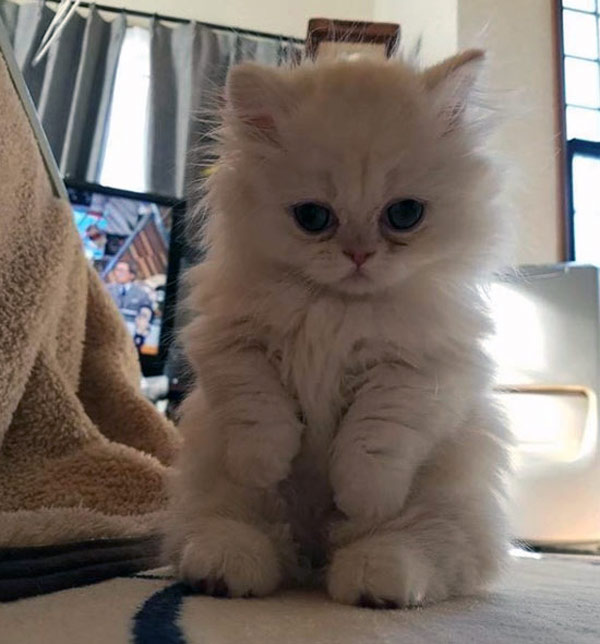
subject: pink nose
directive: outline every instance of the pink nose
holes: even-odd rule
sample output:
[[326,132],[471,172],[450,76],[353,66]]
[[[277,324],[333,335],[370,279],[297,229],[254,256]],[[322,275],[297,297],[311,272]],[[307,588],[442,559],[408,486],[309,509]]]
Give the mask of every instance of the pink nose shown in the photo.
[[344,254],[349,257],[358,268],[364,264],[373,254],[373,252],[355,251],[344,250]]

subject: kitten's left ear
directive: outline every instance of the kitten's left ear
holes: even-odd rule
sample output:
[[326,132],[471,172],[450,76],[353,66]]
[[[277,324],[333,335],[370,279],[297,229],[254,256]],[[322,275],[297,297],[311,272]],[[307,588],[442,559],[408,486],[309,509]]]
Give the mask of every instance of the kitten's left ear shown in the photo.
[[276,123],[279,117],[290,111],[292,107],[291,93],[280,70],[264,67],[254,63],[243,63],[232,68],[229,73],[226,85],[226,99],[235,116],[254,130],[272,139],[276,133]]
[[485,54],[484,50],[471,49],[451,57],[428,69],[424,73],[425,85],[433,100],[438,107],[441,117],[445,120],[446,132],[453,130],[458,126],[468,105],[484,64]]

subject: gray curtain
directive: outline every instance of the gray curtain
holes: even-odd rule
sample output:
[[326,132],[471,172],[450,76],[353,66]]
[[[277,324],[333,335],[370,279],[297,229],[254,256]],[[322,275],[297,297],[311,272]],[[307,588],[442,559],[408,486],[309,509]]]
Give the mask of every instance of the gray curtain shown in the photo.
[[168,26],[155,19],[151,26],[151,60],[147,170],[147,189],[152,192],[183,198],[209,159],[207,148],[208,138],[228,70],[231,65],[244,60],[255,60],[263,64],[278,65],[297,58],[300,52],[298,45],[278,37],[256,37],[212,28],[193,22],[174,27]]
[[21,5],[0,0],[0,15],[9,31],[17,60],[37,109],[42,124],[63,176],[82,181],[97,181],[100,171],[110,105],[118,60],[126,29],[126,16],[120,13],[111,21],[103,20],[94,6],[82,16],[76,13],[66,26],[43,60],[35,68],[31,63],[40,42],[54,14],[54,10],[40,2]]

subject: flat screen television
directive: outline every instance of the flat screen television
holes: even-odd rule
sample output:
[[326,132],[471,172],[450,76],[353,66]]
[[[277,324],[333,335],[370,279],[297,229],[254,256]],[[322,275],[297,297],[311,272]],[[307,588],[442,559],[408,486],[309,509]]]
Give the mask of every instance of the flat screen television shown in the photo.
[[172,339],[175,308],[177,296],[177,279],[181,254],[181,230],[185,203],[168,197],[125,191],[94,184],[66,181],[66,185],[73,212],[74,221],[81,238],[85,255],[100,276],[123,318],[138,352],[143,374],[147,377],[163,373],[169,345]]

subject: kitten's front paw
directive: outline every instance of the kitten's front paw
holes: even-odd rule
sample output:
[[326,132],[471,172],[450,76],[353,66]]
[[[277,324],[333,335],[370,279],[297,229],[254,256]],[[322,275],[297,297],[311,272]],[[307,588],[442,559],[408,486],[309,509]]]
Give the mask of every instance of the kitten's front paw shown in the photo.
[[289,475],[291,464],[291,457],[288,457],[287,452],[277,445],[267,445],[253,437],[246,439],[238,435],[228,443],[225,456],[225,464],[231,478],[240,484],[252,487],[265,488],[277,485]]
[[240,597],[263,596],[272,592],[279,584],[281,577],[280,565],[274,546],[268,537],[253,526],[232,520],[222,519],[208,519],[203,525],[201,530],[188,540],[183,550],[178,569],[178,576],[193,591],[214,596]]
[[373,608],[394,608],[416,606],[444,598],[446,589],[435,582],[433,566],[421,551],[414,551],[402,544],[396,534],[394,539],[383,537],[369,537],[336,551],[328,572],[327,583],[328,592],[334,600],[347,604]]
[[332,465],[330,474],[336,506],[351,519],[370,522],[379,522],[396,517],[402,509],[412,481],[412,471],[398,463],[390,464],[377,463],[377,458],[365,454],[364,458],[338,458]]

